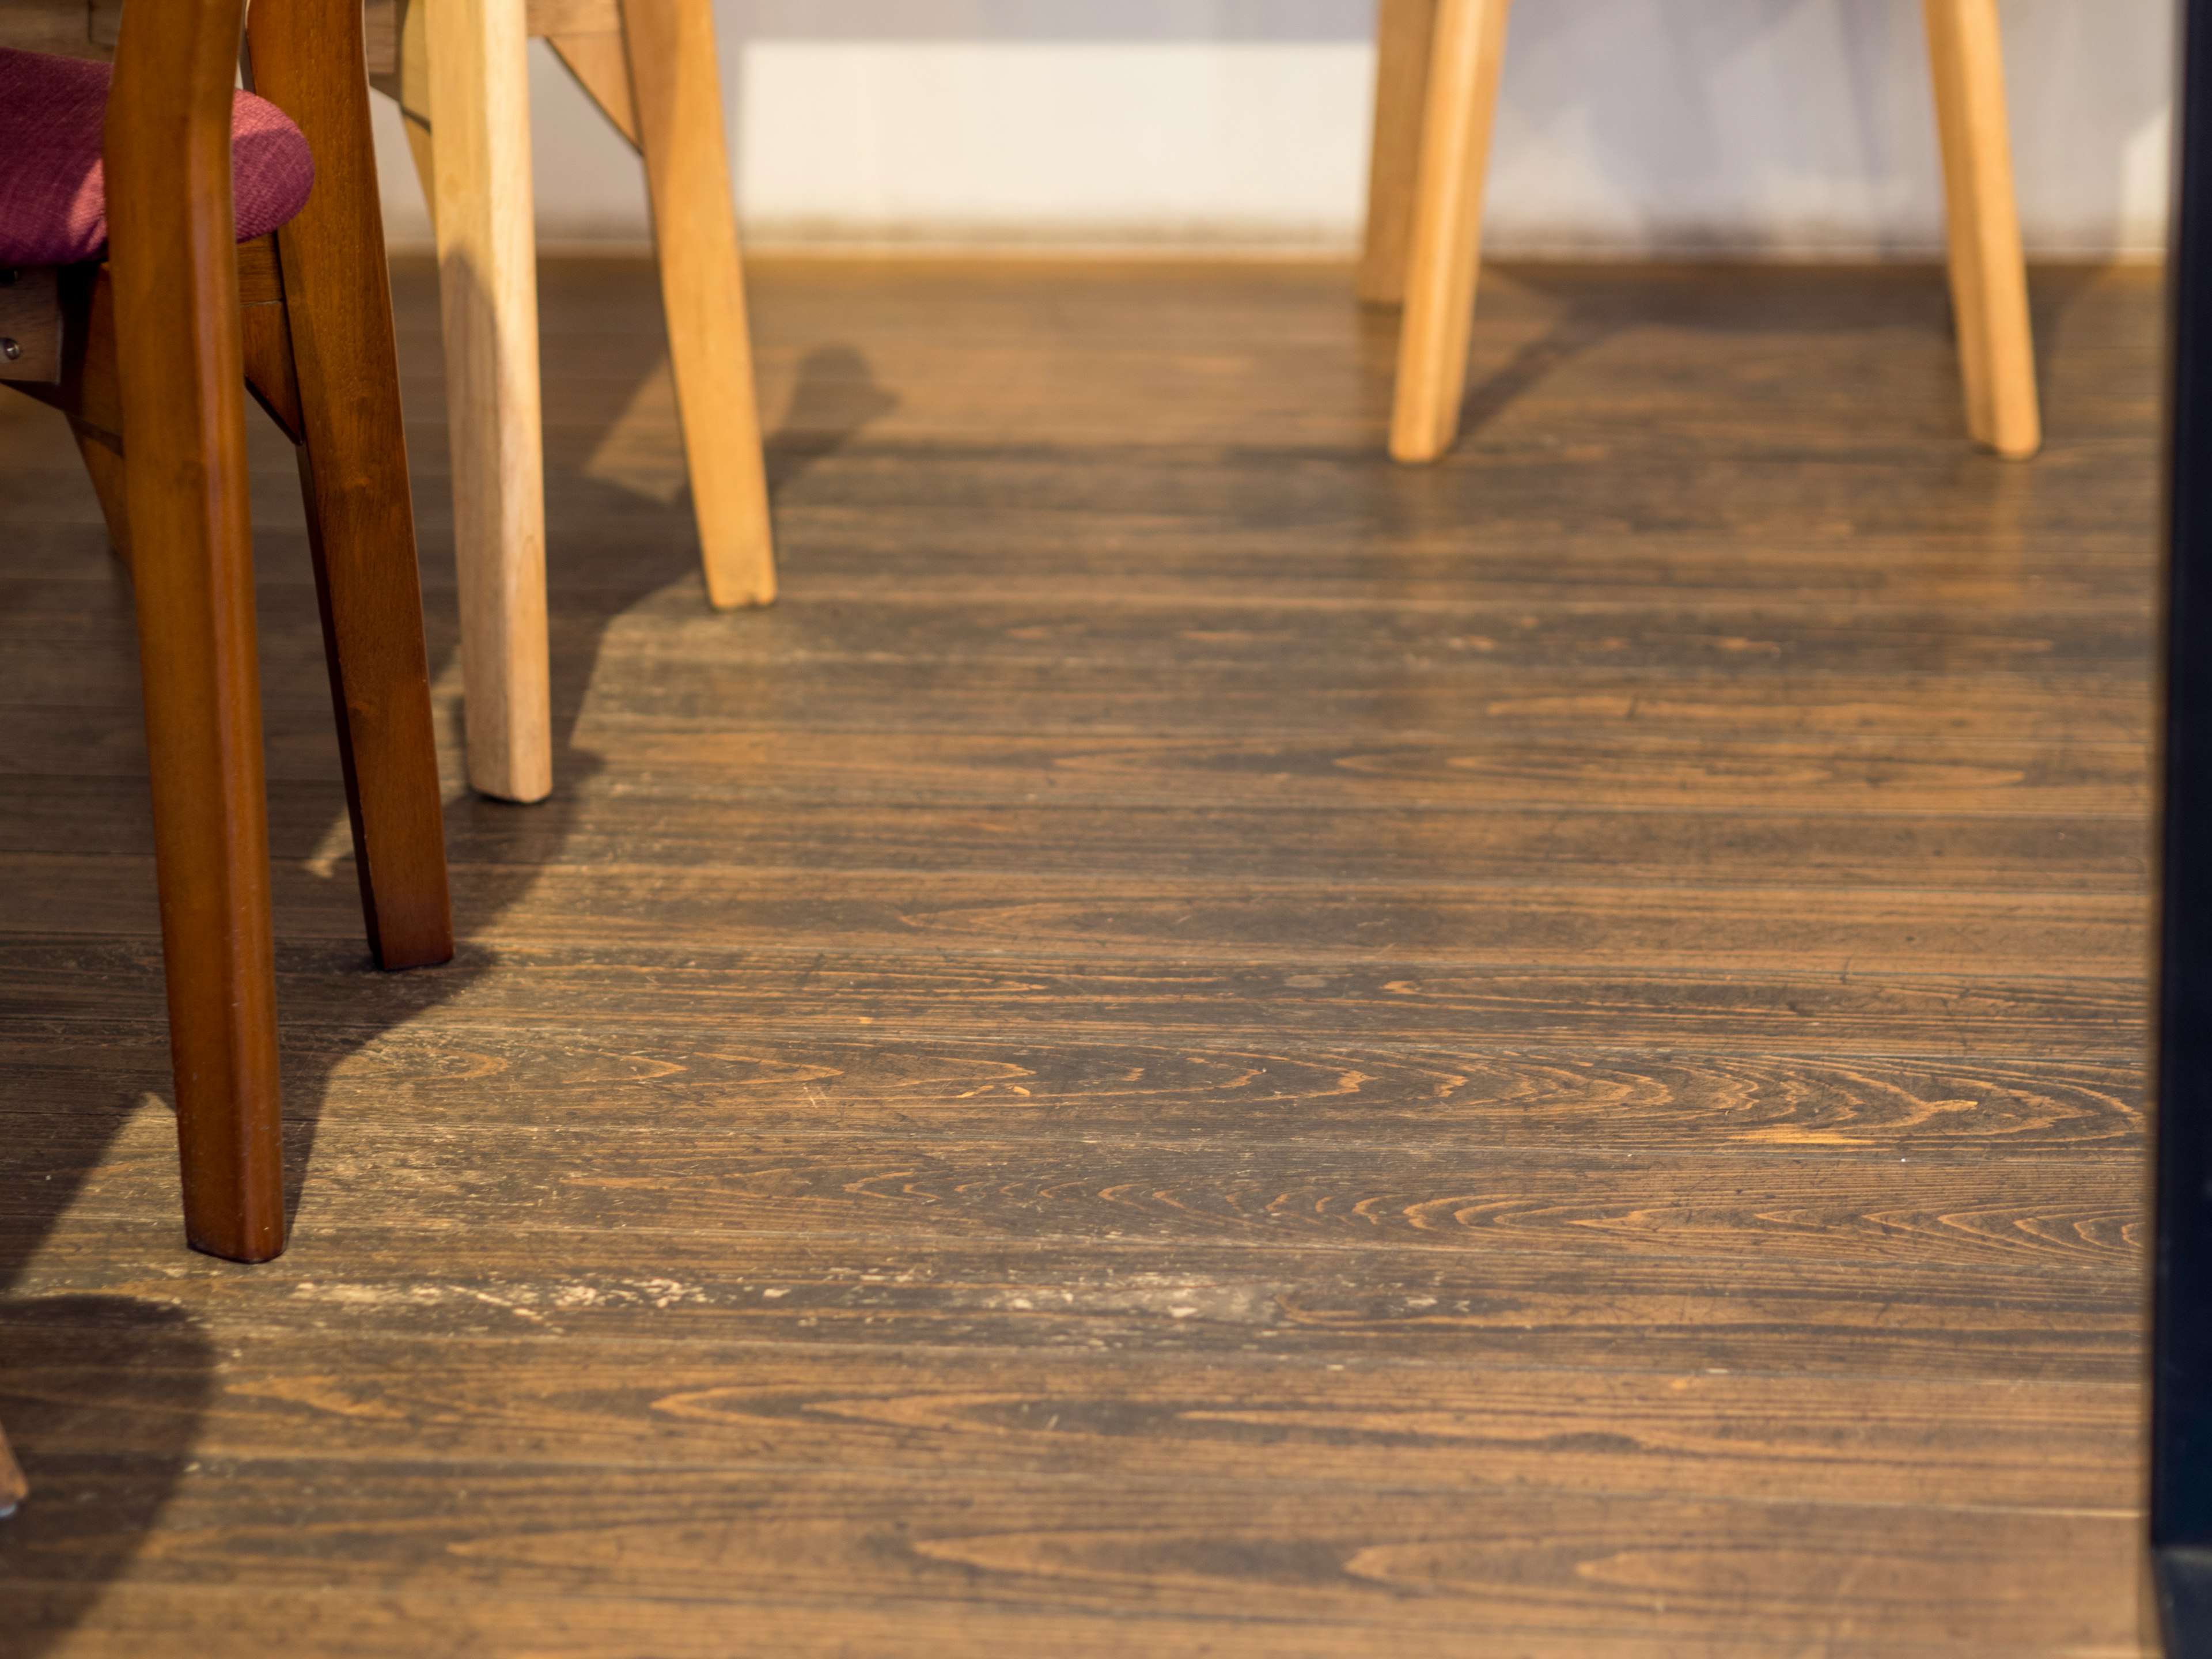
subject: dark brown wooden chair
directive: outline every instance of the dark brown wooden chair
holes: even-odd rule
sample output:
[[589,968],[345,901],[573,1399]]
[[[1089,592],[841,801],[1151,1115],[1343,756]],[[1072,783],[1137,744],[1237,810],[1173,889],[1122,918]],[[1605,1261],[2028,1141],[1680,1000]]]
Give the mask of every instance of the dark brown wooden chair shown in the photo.
[[[246,1262],[277,1255],[285,1230],[266,819],[244,419],[246,388],[297,447],[369,942],[379,964],[393,969],[447,961],[453,946],[428,675],[390,302],[372,151],[359,0],[258,0],[245,38],[253,88],[296,126],[313,157],[313,192],[275,234],[239,246],[234,203],[234,94],[246,0],[136,0],[112,29],[113,86],[105,103],[105,258],[0,273],[0,376],[68,416],[135,586],[187,1237],[198,1249]],[[56,0],[42,35],[0,41],[99,58],[105,4]],[[33,144],[0,156],[0,216],[40,182],[22,176]],[[18,3],[8,18],[41,22],[39,4]],[[91,171],[71,188],[100,188]]]

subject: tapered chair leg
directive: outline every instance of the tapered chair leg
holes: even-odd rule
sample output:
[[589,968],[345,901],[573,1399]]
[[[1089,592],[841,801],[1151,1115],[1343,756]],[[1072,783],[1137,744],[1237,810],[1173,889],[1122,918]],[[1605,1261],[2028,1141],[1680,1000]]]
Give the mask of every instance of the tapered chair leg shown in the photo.
[[1416,178],[1427,99],[1438,0],[1382,0],[1378,18],[1369,191],[1363,257],[1357,284],[1360,299],[1373,304],[1398,306],[1404,300]]
[[1423,464],[1440,456],[1455,437],[1464,389],[1478,270],[1486,177],[1510,11],[1510,0],[1438,0],[1413,208],[1390,445],[1395,459]]
[[542,446],[524,0],[421,0],[426,5],[435,227],[440,261],[470,781],[482,793],[517,801],[542,800],[552,789]]
[[[146,497],[164,489],[149,459],[131,464],[135,575],[168,1007],[188,1239],[196,1248],[237,1261],[266,1261],[282,1251],[284,1229],[279,1091],[264,774],[250,547],[225,542],[192,545],[149,530]],[[235,471],[244,483],[242,433]]]
[[1948,199],[1950,272],[1969,430],[1978,441],[2009,459],[2031,457],[2041,446],[2041,429],[2027,287],[2014,189],[1996,0],[1923,0]]
[[[250,15],[249,34],[257,88],[300,124],[317,158],[317,186],[306,208],[277,236],[293,365],[299,392],[301,470],[362,893],[372,950],[381,967],[396,969],[447,961],[453,947],[427,659],[389,290],[366,97],[319,95],[323,88],[365,84],[359,30],[322,27],[308,5],[258,7]],[[323,52],[342,61],[318,64]]]
[[717,609],[769,604],[777,591],[768,497],[738,240],[728,172],[711,0],[623,0],[623,11],[639,140],[647,167],[671,357],[708,599]]
[[[142,190],[111,189],[108,227],[127,495],[187,1237],[196,1248],[239,1261],[268,1260],[284,1246],[283,1188],[265,804],[246,450],[237,259],[230,235],[230,84],[244,6],[227,18],[204,7],[149,7],[124,28],[104,138],[110,180],[159,177],[180,158],[191,179],[219,180],[185,198],[222,204],[200,235],[182,235],[175,198]],[[198,87],[221,88],[219,100],[196,96]]]

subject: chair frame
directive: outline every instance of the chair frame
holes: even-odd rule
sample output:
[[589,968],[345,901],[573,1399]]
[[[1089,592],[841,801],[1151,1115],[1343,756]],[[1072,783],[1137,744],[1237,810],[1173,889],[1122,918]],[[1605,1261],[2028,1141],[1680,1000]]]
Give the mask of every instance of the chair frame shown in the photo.
[[50,374],[10,383],[66,413],[134,583],[187,1235],[195,1248],[244,1262],[273,1258],[286,1241],[268,845],[244,411],[248,388],[296,445],[366,918],[378,964],[391,969],[447,961],[453,945],[420,595],[357,0],[259,0],[243,33],[255,88],[300,125],[316,158],[317,184],[303,211],[271,237],[236,244],[232,188],[232,109],[245,0],[174,0],[132,8],[118,32],[105,137],[108,258],[48,272]]
[[[1367,301],[1404,306],[1390,437],[1393,457],[1407,465],[1435,461],[1455,441],[1464,398],[1489,153],[1512,0],[1382,0],[1368,223],[1359,291]],[[2026,459],[2039,451],[2042,439],[2027,285],[2015,201],[1996,0],[1923,0],[1948,200],[1949,266],[1969,432],[1977,441],[2006,458]]]
[[371,0],[368,19],[375,83],[398,100],[435,229],[441,270],[470,779],[481,793],[524,802],[544,799],[553,786],[545,584],[545,533],[526,41],[544,36],[603,112],[645,161],[672,369],[708,599],[716,609],[769,605],[776,596],[773,542],[740,252],[728,172],[711,0]]

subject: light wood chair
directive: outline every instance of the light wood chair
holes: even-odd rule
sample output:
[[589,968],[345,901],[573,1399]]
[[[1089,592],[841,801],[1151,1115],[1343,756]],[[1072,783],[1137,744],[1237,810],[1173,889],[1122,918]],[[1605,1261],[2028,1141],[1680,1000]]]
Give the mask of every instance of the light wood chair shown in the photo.
[[[1371,302],[1404,305],[1390,443],[1395,459],[1415,464],[1436,460],[1455,440],[1465,387],[1490,143],[1511,0],[1382,0],[1370,205],[1360,291]],[[1973,439],[2006,458],[2027,458],[2040,448],[2041,431],[2027,283],[2014,196],[1996,0],[1923,0],[1948,205],[1949,262],[1968,426]]]
[[675,384],[708,599],[719,609],[772,603],[775,574],[738,243],[730,186],[710,0],[369,0],[368,38],[375,83],[398,100],[434,223],[441,267],[470,781],[481,793],[522,802],[543,799],[553,787],[544,569],[544,519],[526,41],[544,36],[605,114],[644,156]]
[[[312,155],[313,189],[274,234],[240,245],[233,200],[234,92],[246,0],[138,0],[119,24],[102,140],[77,132],[65,181],[77,197],[104,155],[106,248],[55,266],[11,269],[0,292],[0,379],[66,414],[134,582],[187,1237],[196,1248],[238,1261],[266,1261],[284,1248],[285,1218],[267,833],[244,409],[249,389],[297,447],[362,898],[372,950],[387,969],[447,961],[453,946],[428,670],[357,0],[256,0],[245,54],[257,90],[294,123],[292,165]],[[102,13],[78,0],[16,0],[0,21],[30,21],[29,40],[97,58]],[[100,73],[49,59],[21,65],[32,86],[66,86],[77,111],[100,108]]]

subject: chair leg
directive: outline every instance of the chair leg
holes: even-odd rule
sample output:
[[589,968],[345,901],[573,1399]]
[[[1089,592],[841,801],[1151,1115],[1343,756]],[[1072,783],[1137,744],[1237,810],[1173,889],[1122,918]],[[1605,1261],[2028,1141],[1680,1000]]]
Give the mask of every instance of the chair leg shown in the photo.
[[2015,199],[1996,0],[1923,0],[1945,173],[1951,279],[1969,429],[1976,441],[2008,459],[2033,456],[2042,441],[2026,271]]
[[[196,1249],[240,1261],[268,1261],[284,1247],[284,1210],[265,800],[250,532],[246,517],[242,380],[234,342],[226,381],[211,399],[216,419],[194,421],[200,410],[167,408],[161,387],[125,386],[127,441],[140,458],[126,469],[169,1019],[188,1240]],[[126,365],[143,362],[152,344],[118,303],[121,354]]]
[[1406,463],[1431,462],[1448,448],[1455,435],[1464,391],[1478,269],[1486,174],[1511,0],[1439,0],[1416,187],[1390,444],[1393,458]]
[[[301,125],[317,157],[317,187],[305,210],[277,234],[284,315],[299,393],[301,467],[365,915],[372,951],[386,969],[449,961],[453,939],[428,665],[388,283],[358,30],[319,30],[304,6],[258,7],[250,15],[249,34],[257,87]],[[318,65],[314,55],[328,52],[342,61]]]
[[239,1261],[265,1261],[283,1250],[285,1222],[267,836],[236,257],[227,199],[149,190],[161,165],[181,160],[179,177],[194,182],[231,171],[228,100],[195,100],[167,90],[230,80],[244,7],[150,7],[119,41],[113,99],[104,129],[112,317],[156,861],[187,1237],[198,1249]]
[[[138,483],[152,466],[131,468],[139,556],[134,562],[168,1006],[188,1238],[194,1248],[243,1262],[267,1260],[282,1252],[284,1225],[280,1107],[266,826],[250,548],[179,546],[152,532],[139,505],[153,484]],[[243,497],[243,442],[235,458]]]
[[9,1516],[28,1493],[28,1487],[9,1446],[3,1432],[0,1432],[0,1519]]
[[542,447],[524,0],[427,0],[435,226],[440,260],[470,783],[484,794],[523,802],[543,799],[552,789]]
[[623,0],[623,11],[640,142],[646,161],[672,362],[708,597],[715,608],[768,605],[776,595],[768,495],[739,249],[729,178],[710,0]]
[[1404,301],[1413,200],[1436,24],[1437,0],[1381,0],[1376,37],[1376,67],[1366,226],[1358,290],[1360,299],[1373,304],[1396,306]]

